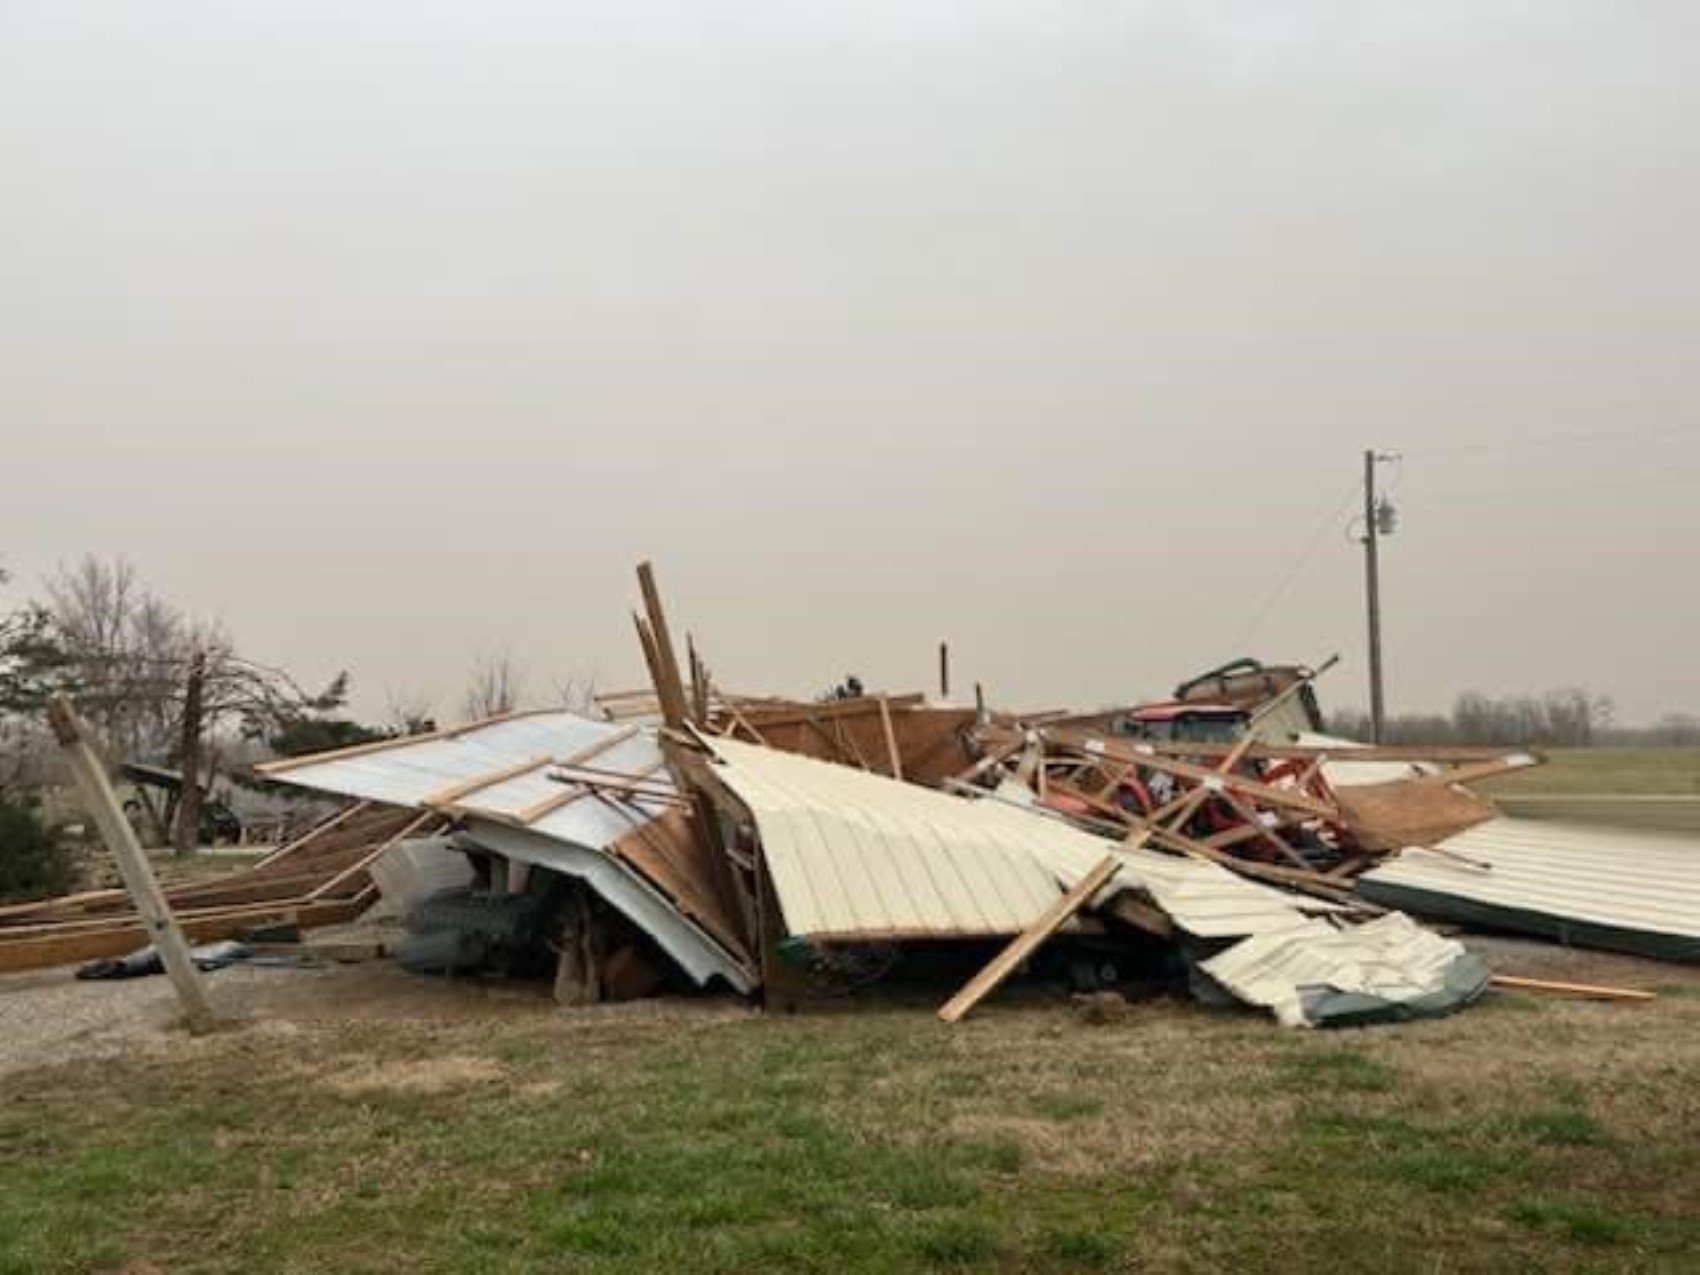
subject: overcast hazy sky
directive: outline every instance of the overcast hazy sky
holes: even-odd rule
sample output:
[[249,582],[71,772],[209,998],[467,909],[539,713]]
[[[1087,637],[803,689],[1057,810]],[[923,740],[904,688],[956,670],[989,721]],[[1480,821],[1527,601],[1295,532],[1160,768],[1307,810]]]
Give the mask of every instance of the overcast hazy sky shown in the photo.
[[225,622],[251,654],[319,676],[347,665],[368,708],[401,686],[455,701],[476,652],[510,648],[541,690],[557,674],[637,683],[632,564],[655,558],[678,626],[694,628],[725,682],[747,690],[814,691],[849,670],[894,689],[931,684],[939,638],[1000,703],[1086,705],[1151,691],[1230,655],[1346,660],[1324,699],[1363,704],[1361,565],[1342,514],[1367,444],[1404,451],[1395,491],[1404,523],[1385,551],[1389,696],[1393,709],[1443,706],[1465,686],[1508,692],[1582,681],[1616,696],[1626,719],[1700,704],[1695,556],[1700,529],[1700,4],[1655,2],[826,4],[305,2],[281,5],[6,0],[0,7],[1,556],[25,585],[84,551],[127,553],[168,596]]

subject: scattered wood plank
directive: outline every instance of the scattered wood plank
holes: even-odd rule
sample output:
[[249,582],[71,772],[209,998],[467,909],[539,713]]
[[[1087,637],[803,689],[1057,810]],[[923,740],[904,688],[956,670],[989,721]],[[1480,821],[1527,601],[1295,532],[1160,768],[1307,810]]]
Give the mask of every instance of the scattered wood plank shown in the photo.
[[[1158,771],[1209,789],[1199,799],[1222,787],[1230,787],[1239,794],[1255,799],[1259,804],[1292,810],[1317,818],[1332,818],[1336,812],[1333,806],[1294,789],[1271,786],[1249,776],[1233,773],[1233,768],[1243,761],[1244,754],[1229,752],[1215,768],[1202,766],[1154,753],[1142,752],[1143,746],[1122,745],[1093,737],[1047,732],[1046,736],[1056,745],[1078,750],[1107,761]],[[1250,748],[1249,737],[1242,737],[1246,747]]]
[[680,728],[691,714],[652,565],[647,559],[638,565],[637,572],[653,648],[653,670],[656,689],[665,723],[675,729]]
[[332,894],[339,888],[364,872],[379,857],[400,842],[413,836],[423,834],[441,822],[443,817],[436,810],[427,810],[411,821],[387,840],[364,854],[355,862],[334,875],[306,895],[306,902],[313,902]]
[[1573,983],[1507,975],[1491,975],[1489,981],[1491,986],[1517,990],[1555,994],[1587,999],[1642,1002],[1654,1000],[1657,994],[1649,991],[1611,986]]
[[768,742],[758,729],[752,725],[737,707],[728,704],[726,708],[727,716],[735,727],[742,730],[753,742],[759,745],[766,746]]
[[[589,788],[580,787],[564,789],[518,811],[513,821],[523,826],[530,826],[554,811],[587,795]],[[617,732],[576,751],[559,762],[561,766],[582,765],[591,758],[609,750],[638,734],[641,727],[629,724]]]
[[1035,951],[1094,896],[1120,870],[1120,860],[1109,854],[1068,891],[1057,899],[1032,925],[1009,944],[956,995],[939,1010],[939,1017],[950,1024],[959,1021],[987,995],[998,987]]

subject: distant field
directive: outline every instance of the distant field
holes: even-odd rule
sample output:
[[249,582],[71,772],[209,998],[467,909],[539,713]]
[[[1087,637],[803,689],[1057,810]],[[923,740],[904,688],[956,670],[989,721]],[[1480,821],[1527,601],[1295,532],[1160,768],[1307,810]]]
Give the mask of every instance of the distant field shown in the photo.
[[1546,749],[1547,764],[1483,784],[1481,789],[1489,795],[1553,794],[1700,795],[1700,748],[1622,748]]

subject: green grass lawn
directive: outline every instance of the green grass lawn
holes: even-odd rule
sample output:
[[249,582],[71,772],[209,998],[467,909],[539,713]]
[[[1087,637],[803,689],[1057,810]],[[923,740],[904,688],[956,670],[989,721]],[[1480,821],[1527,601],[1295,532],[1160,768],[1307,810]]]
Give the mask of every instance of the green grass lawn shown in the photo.
[[1486,794],[1568,794],[1679,795],[1700,796],[1700,748],[1614,748],[1546,749],[1547,764],[1480,784]]
[[921,1006],[880,1002],[782,1019],[699,1005],[538,1014],[466,1023],[277,1021],[116,1061],[65,1064],[0,1079],[0,1271],[490,1271],[1325,1270],[1694,1270],[1700,1247],[1700,997],[1675,995],[1643,1008],[1501,998],[1451,1020],[1321,1036],[1284,1030],[1259,1017],[1167,1002],[1135,1006],[1125,1021],[1095,1027],[1055,1000],[995,1005],[952,1030]]

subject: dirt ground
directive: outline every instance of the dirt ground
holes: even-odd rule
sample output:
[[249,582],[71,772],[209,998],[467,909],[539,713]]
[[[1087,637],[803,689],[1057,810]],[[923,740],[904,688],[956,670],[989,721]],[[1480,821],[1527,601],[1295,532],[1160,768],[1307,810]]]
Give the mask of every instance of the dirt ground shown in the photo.
[[[731,995],[645,1001],[565,1010],[553,1003],[543,982],[433,978],[408,974],[387,960],[309,969],[235,966],[206,975],[214,1005],[235,1031],[309,1029],[315,1032],[367,1023],[404,1023],[450,1035],[540,1027],[606,1030],[744,1018],[758,1012]],[[0,977],[0,1076],[56,1064],[102,1057],[175,1056],[204,1047],[183,1033],[170,982],[162,976],[111,982],[78,982],[67,967]],[[1465,943],[1485,956],[1495,971],[1555,980],[1661,990],[1681,996],[1700,993],[1700,969],[1507,937],[1468,935]],[[1033,987],[1009,993],[1022,1004],[1040,1005],[1054,999]],[[1616,1007],[1617,1012],[1659,1014],[1658,1001],[1644,1007]],[[890,998],[874,992],[866,999],[889,1009]],[[846,1002],[830,1012],[854,1012],[856,1002]],[[1377,1029],[1397,1037],[1400,1027]]]
[[382,961],[317,969],[236,967],[208,975],[213,997],[235,1026],[197,1039],[179,1029],[167,979],[77,983],[66,969],[0,979],[0,1271],[170,1270],[176,1272],[651,1270],[1147,1270],[1686,1270],[1700,1245],[1700,970],[1511,939],[1467,939],[1501,972],[1655,989],[1652,1003],[1597,1003],[1501,992],[1448,1019],[1325,1032],[1289,1030],[1252,1011],[1214,1010],[1168,993],[1108,1013],[1040,983],[1013,983],[955,1027],[933,1015],[945,991],[926,983],[882,987],[794,1015],[766,1017],[733,996],[682,997],[567,1010],[553,1004],[546,985],[420,978]]

